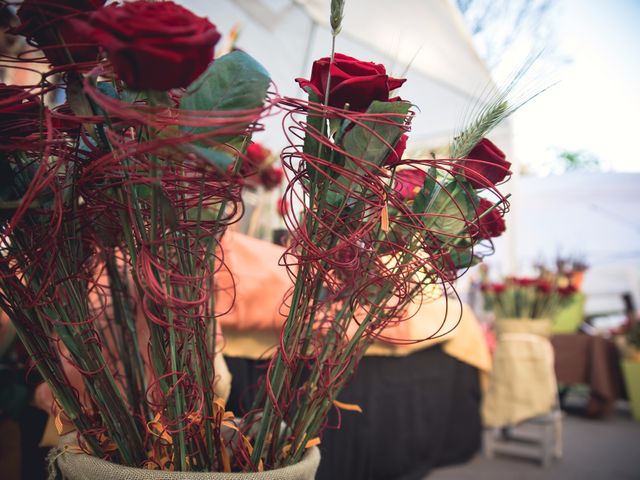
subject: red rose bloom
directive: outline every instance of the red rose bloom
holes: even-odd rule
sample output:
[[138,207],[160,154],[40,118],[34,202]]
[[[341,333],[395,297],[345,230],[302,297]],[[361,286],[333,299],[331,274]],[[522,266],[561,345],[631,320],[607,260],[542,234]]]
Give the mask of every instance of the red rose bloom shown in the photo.
[[513,279],[514,283],[522,287],[527,287],[537,285],[539,281],[539,279],[535,278],[522,277],[518,277]]
[[265,169],[264,169],[259,172],[259,176],[260,184],[262,184],[265,189],[270,190],[280,185],[284,178],[284,172],[281,167],[271,166]]
[[404,201],[409,201],[414,199],[424,183],[427,173],[421,170],[411,168],[413,169],[405,169],[396,172],[395,190],[398,197]]
[[323,103],[327,86],[327,79],[330,73],[329,105],[338,108],[344,108],[345,104],[349,104],[351,110],[358,111],[365,111],[374,100],[389,101],[389,92],[398,88],[407,80],[389,77],[384,66],[370,62],[364,62],[343,54],[335,53],[333,65],[328,57],[322,58],[314,62],[310,80],[298,78],[296,80],[302,89],[310,88]]
[[490,286],[489,290],[493,292],[494,293],[499,294],[503,293],[506,289],[506,285],[501,283],[494,283]]
[[407,134],[403,134],[399,139],[396,144],[393,150],[389,154],[385,160],[384,165],[391,167],[398,163],[401,160],[405,150],[408,138]]
[[17,12],[21,24],[13,32],[24,36],[32,43],[38,46],[52,65],[57,66],[63,66],[71,63],[96,61],[98,54],[98,49],[94,41],[87,36],[85,32],[77,30],[73,24],[73,19],[87,19],[87,14],[103,6],[106,0],[25,0]]
[[504,180],[511,173],[510,169],[511,163],[506,160],[506,155],[488,139],[483,138],[460,163],[465,168],[461,169],[466,177],[474,188],[479,189],[491,187]]
[[558,288],[558,293],[563,297],[567,297],[572,295],[576,293],[577,292],[577,288],[576,287],[572,285],[567,285],[569,286]]
[[536,286],[536,287],[538,291],[544,294],[549,294],[553,290],[553,286],[550,282],[543,280],[539,280]]
[[271,151],[263,146],[261,143],[252,142],[247,148],[246,156],[249,163],[252,167],[258,168],[270,157]]
[[476,212],[478,219],[478,228],[477,237],[481,239],[488,239],[500,236],[506,230],[506,226],[504,220],[497,209],[493,208],[494,204],[481,197]]
[[170,1],[162,2],[149,2],[140,0],[120,5],[112,4],[92,14],[89,24],[78,21],[73,24],[81,31],[85,31],[100,45],[105,49],[116,73],[133,90],[151,89],[165,91],[173,88],[186,87],[204,72],[213,59],[214,47],[221,36],[214,25],[205,18],[198,17],[185,8]]
[[24,138],[40,130],[40,121],[41,105],[37,96],[30,94],[27,90],[19,86],[6,85],[0,82],[0,148],[10,146],[15,143],[16,139]]

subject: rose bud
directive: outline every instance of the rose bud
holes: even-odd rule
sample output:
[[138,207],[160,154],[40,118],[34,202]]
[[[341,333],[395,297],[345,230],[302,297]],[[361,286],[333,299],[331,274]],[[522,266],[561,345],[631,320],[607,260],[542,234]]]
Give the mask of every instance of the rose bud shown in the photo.
[[396,143],[393,150],[389,154],[385,160],[384,163],[385,166],[391,167],[400,162],[405,151],[408,138],[407,134],[403,134]]
[[476,213],[478,219],[478,227],[477,238],[484,239],[488,239],[500,236],[506,230],[506,226],[505,222],[497,208],[493,208],[494,204],[484,198],[480,198],[479,204],[477,208]]
[[394,188],[397,195],[402,201],[410,201],[414,199],[422,187],[427,175],[423,170],[412,168],[396,171],[395,185]]
[[474,188],[479,189],[492,187],[501,182],[512,172],[509,170],[511,163],[506,160],[506,155],[488,139],[483,138],[459,164],[463,167],[460,171],[468,180]]
[[142,90],[147,89],[165,91],[174,88],[186,87],[204,72],[213,59],[215,45],[222,36],[208,19],[199,17],[183,7],[170,1],[150,2],[141,0],[122,4],[111,4],[94,13],[88,23],[75,20],[74,24],[79,31],[85,31],[100,45],[105,49],[117,75],[133,90]]
[[325,94],[330,71],[329,105],[333,107],[342,108],[348,103],[350,110],[359,111],[365,111],[374,100],[383,101],[389,101],[389,93],[402,85],[407,80],[389,77],[384,66],[370,62],[364,62],[343,54],[335,53],[333,65],[329,57],[322,58],[314,62],[310,79],[297,78],[296,82],[304,89],[309,89],[319,97],[321,102],[325,102]]
[[261,183],[266,190],[271,190],[281,184],[281,183],[284,178],[284,172],[281,167],[274,166],[272,165],[267,168],[260,171],[259,173],[260,185]]
[[255,168],[259,168],[269,157],[271,155],[271,151],[263,146],[262,144],[256,142],[252,142],[247,148],[246,155],[248,161],[251,166]]

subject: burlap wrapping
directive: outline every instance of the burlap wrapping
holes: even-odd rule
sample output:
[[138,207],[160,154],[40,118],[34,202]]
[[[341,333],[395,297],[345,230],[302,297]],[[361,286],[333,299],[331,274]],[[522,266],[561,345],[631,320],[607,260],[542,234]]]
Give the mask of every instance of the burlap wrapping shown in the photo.
[[484,424],[489,427],[501,427],[513,425],[534,417],[550,413],[557,401],[557,384],[555,374],[553,349],[549,341],[551,333],[551,322],[546,320],[514,319],[506,319],[496,322],[498,341],[494,356],[489,386],[483,401],[482,412]]
[[59,471],[63,480],[310,480],[314,479],[320,460],[320,452],[318,447],[309,448],[300,462],[294,465],[278,469],[256,473],[185,472],[172,472],[132,468],[115,464],[81,453],[65,452],[63,447],[52,450],[49,457],[50,465],[50,475],[49,480],[56,479],[55,465]]

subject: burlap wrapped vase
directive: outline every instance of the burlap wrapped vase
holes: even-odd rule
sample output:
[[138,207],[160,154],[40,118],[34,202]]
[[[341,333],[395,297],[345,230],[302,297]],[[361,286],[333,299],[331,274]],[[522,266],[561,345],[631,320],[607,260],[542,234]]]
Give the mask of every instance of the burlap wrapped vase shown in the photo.
[[492,427],[502,427],[514,425],[531,418],[549,413],[557,403],[557,384],[555,374],[553,349],[549,340],[551,333],[551,321],[544,319],[501,319],[496,322],[497,340],[489,386],[483,400],[482,413],[485,426]]
[[[301,461],[296,464],[282,468],[262,472],[240,473],[200,472],[176,472],[133,468],[119,465],[82,453],[67,450],[63,446],[52,451],[50,455],[50,480],[56,476],[56,466],[63,480],[310,480],[314,479],[320,460],[320,452],[317,446],[307,450]],[[64,445],[66,439],[62,438],[61,445]]]

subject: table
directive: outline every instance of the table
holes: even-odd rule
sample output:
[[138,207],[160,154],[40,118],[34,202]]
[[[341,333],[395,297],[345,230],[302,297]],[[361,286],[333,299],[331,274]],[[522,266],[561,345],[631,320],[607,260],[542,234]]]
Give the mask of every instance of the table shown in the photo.
[[551,338],[555,356],[555,368],[558,384],[568,386],[582,384],[589,386],[590,390],[590,397],[584,412],[587,417],[598,418],[613,414],[616,399],[624,397],[624,386],[620,369],[620,360],[617,348],[613,342],[601,337],[579,333],[555,335]]
[[[482,429],[480,414],[480,392],[479,373],[477,369],[445,353],[442,345],[435,345],[401,357],[379,356],[366,356],[361,362],[356,375],[339,396],[340,401],[360,405],[364,413],[344,412],[339,417],[335,411],[328,417],[330,428],[325,430],[320,446],[322,458],[317,476],[318,480],[348,479],[353,480],[421,479],[425,477],[433,468],[466,462],[480,449]],[[248,409],[255,391],[253,387],[264,367],[264,361],[237,358],[226,358],[233,377],[233,384],[227,408],[241,414]]]

